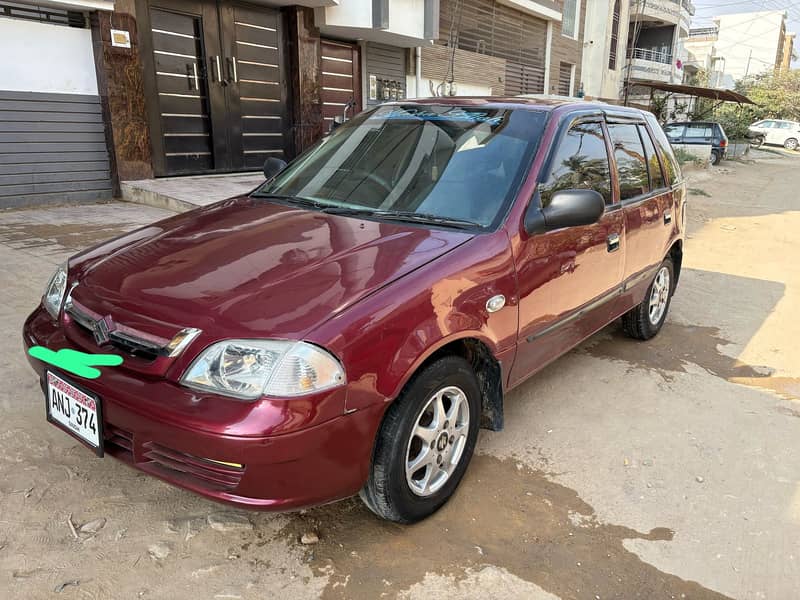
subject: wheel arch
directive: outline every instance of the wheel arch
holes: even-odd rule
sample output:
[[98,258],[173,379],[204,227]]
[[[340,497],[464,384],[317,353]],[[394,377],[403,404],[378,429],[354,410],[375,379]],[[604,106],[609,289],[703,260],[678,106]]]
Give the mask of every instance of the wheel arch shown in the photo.
[[674,290],[679,281],[681,271],[683,254],[682,246],[684,241],[679,239],[674,242],[666,255],[673,261],[674,280],[673,289]]
[[395,398],[401,395],[403,391],[410,385],[417,373],[421,372],[426,366],[445,356],[460,356],[470,363],[478,380],[481,393],[481,412],[480,427],[494,431],[503,430],[504,422],[503,401],[504,395],[501,366],[491,349],[486,343],[477,337],[467,336],[449,340],[434,349],[420,362],[414,366]]

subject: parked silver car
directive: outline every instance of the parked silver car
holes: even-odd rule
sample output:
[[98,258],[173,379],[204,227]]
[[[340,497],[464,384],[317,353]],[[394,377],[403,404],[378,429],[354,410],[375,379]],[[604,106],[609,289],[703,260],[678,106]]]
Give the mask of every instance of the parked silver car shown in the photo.
[[757,147],[763,144],[768,144],[781,145],[785,148],[791,150],[797,149],[800,144],[800,122],[787,120],[771,119],[767,119],[756,122],[749,126],[748,131],[748,136],[751,140],[751,144]]

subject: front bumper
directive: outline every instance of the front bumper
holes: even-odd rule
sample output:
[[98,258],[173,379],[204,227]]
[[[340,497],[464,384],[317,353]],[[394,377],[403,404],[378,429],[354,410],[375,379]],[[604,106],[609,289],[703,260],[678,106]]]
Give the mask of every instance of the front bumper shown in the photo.
[[[103,410],[105,452],[140,470],[214,500],[265,510],[287,510],[329,502],[356,494],[366,479],[374,438],[385,406],[381,402],[369,409],[343,415],[345,387],[329,392],[323,397],[278,402],[265,400],[251,403],[196,392],[162,379],[152,379],[120,368],[106,367],[99,378],[90,380],[70,375],[71,380],[100,397]],[[72,347],[61,328],[40,307],[26,321],[23,331],[24,346],[40,345],[55,350]],[[25,353],[42,381],[46,370],[59,371]],[[319,423],[318,414],[336,414]],[[289,402],[298,403],[289,410]],[[334,413],[332,407],[343,407]]]

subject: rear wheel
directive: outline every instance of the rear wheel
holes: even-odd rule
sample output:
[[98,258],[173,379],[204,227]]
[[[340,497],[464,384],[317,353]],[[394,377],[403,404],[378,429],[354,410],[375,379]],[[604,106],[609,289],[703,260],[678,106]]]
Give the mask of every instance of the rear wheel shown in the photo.
[[666,258],[658,268],[642,302],[622,317],[624,331],[631,337],[642,340],[646,340],[655,336],[660,330],[665,322],[672,296],[674,277],[674,268],[671,258]]
[[721,156],[718,152],[714,151],[712,151],[710,161],[712,166],[713,165],[718,165],[721,161]]
[[469,363],[461,357],[448,356],[431,363],[416,376],[397,400],[389,407],[377,437],[369,477],[359,495],[370,510],[382,518],[401,523],[413,523],[430,515],[446,503],[459,484],[469,463],[477,440],[480,417],[480,389],[475,375]]
[[788,138],[784,143],[784,148],[790,150],[796,150],[798,147],[798,140],[794,138]]

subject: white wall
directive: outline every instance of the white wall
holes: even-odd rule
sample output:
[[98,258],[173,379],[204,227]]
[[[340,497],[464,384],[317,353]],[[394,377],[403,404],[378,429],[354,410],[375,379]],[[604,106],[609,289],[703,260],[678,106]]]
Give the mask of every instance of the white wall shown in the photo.
[[389,29],[374,29],[372,21],[372,0],[340,0],[338,5],[315,8],[315,23],[323,34],[337,37],[362,39],[374,42],[405,47],[413,47],[425,43],[424,0],[389,0]]
[[725,76],[737,80],[747,75],[754,75],[774,69],[779,40],[779,36],[784,13],[780,11],[763,11],[765,12],[735,14],[718,17],[719,29],[718,39],[715,45],[717,55],[725,57]]
[[90,30],[0,17],[0,86],[0,90],[81,94],[94,95],[98,94]]
[[613,71],[608,69],[608,62],[611,38],[613,0],[587,0],[584,34],[584,43],[581,74],[585,95],[594,98],[615,99],[619,97],[622,84],[622,76],[626,62],[626,48],[628,35],[629,9],[629,2],[623,0],[620,4],[620,16],[616,67]]
[[[416,78],[413,74],[406,77],[407,89],[407,98],[426,98],[432,96],[431,89],[431,83],[436,91],[440,86],[444,88],[442,80],[432,80],[424,77],[420,79],[421,85],[421,90],[416,91]],[[459,82],[457,77],[455,81],[457,96],[490,96],[494,93],[491,87]]]

